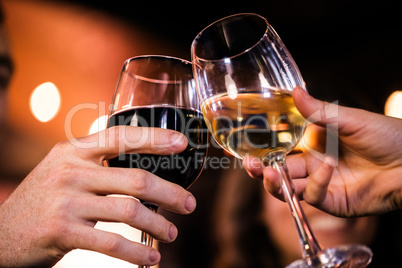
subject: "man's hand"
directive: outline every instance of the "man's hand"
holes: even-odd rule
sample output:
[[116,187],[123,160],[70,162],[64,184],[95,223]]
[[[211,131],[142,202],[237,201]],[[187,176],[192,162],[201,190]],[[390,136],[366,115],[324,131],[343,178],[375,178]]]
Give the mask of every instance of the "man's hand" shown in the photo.
[[[126,126],[118,126],[71,142],[67,141],[56,145],[40,164],[32,171],[12,194],[0,207],[0,266],[12,267],[35,266],[52,266],[70,250],[78,248],[96,251],[140,265],[156,265],[160,259],[160,254],[155,249],[126,239],[122,236],[93,228],[97,221],[122,222],[149,233],[155,238],[165,242],[172,242],[176,237],[178,232],[175,226],[160,215],[152,212],[133,197],[144,199],[181,214],[190,214],[195,208],[196,202],[192,194],[176,184],[169,182],[141,169],[117,168],[103,167],[103,161],[117,156],[122,153],[139,153],[168,154],[181,152],[188,145],[185,136],[175,131],[157,128],[141,128]],[[157,143],[142,139],[144,134],[158,141]],[[129,197],[108,196],[112,194],[127,195]],[[98,144],[104,146],[92,146]]]

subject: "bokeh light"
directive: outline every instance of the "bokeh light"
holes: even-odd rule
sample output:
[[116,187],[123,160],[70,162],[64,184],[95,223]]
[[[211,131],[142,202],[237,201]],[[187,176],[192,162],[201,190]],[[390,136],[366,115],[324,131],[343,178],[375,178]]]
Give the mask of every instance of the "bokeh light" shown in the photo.
[[108,116],[106,115],[105,115],[98,117],[91,125],[88,135],[93,134],[102,130],[106,129],[107,125]]
[[386,115],[398,118],[402,118],[402,91],[396,91],[392,93],[388,98],[385,105],[385,111],[384,111]]
[[51,82],[47,82],[42,84],[35,88],[30,98],[30,107],[31,111],[37,120],[41,122],[47,122],[51,120],[57,113],[60,107],[61,99],[59,91],[55,85]]

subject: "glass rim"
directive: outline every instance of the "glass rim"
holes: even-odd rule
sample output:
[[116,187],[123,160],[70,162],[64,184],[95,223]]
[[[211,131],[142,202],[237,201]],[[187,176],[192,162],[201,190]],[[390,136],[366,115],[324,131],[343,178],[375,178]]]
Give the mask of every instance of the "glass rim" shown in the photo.
[[[182,63],[189,66],[191,71],[191,69],[193,64],[189,61],[178,57],[163,55],[138,55],[140,56],[136,56],[129,58],[124,62],[123,67],[123,71],[128,75],[134,78],[137,78],[143,81],[160,84],[178,84],[182,83],[176,80],[164,80],[146,77],[144,76],[133,74],[134,73],[128,71],[128,67],[130,63],[135,61],[138,60],[144,59],[165,60],[170,60],[174,61],[178,63]],[[192,75],[192,72],[189,73]]]
[[[239,56],[246,53],[258,45],[267,35],[271,25],[268,22],[266,18],[258,14],[254,13],[239,13],[231,15],[230,15],[217,20],[213,22],[201,30],[194,39],[191,46],[191,55],[195,57],[192,60],[194,65],[195,58],[197,61],[208,62],[216,62],[221,61],[225,59],[231,59]],[[240,16],[248,16],[257,17],[261,19],[265,22],[266,26],[265,32],[257,42],[243,51],[229,57],[226,57],[218,59],[205,59],[197,56],[197,55],[194,50],[196,41],[204,32],[206,30],[216,24],[225,20],[227,20],[235,17],[239,17]]]

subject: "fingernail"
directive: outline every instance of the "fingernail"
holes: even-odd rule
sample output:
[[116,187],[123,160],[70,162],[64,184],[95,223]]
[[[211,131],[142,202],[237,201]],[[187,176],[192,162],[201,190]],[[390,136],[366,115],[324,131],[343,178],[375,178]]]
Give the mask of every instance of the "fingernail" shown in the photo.
[[173,225],[171,225],[169,232],[169,237],[172,241],[176,239],[178,232],[177,228]]
[[191,195],[187,197],[185,205],[185,209],[189,212],[195,211],[194,210],[196,206],[196,199],[194,198],[195,197]]
[[149,260],[153,263],[157,262],[160,257],[160,256],[159,252],[153,249],[153,251],[152,249],[149,255]]
[[173,133],[172,135],[171,133],[170,140],[172,145],[175,146],[181,147],[182,146],[186,143],[186,139],[184,135],[177,133]]

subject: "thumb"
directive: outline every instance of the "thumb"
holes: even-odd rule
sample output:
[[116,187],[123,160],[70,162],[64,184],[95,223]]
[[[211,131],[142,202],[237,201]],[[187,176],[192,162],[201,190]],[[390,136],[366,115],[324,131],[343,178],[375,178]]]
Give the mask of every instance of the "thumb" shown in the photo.
[[336,104],[323,101],[314,98],[310,95],[304,89],[298,86],[294,89],[292,94],[294,101],[296,107],[302,115],[312,123],[314,123],[323,126],[330,124],[337,123],[340,128],[341,128],[347,124],[348,116],[346,116],[348,112],[351,108],[340,106]]

